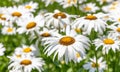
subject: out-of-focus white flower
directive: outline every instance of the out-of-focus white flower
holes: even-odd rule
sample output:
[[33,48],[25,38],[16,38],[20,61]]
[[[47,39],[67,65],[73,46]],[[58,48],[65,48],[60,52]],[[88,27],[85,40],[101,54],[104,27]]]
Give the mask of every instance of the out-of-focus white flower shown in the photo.
[[60,4],[64,6],[62,7],[65,8],[73,6],[77,7],[77,2],[79,1],[75,0],[63,0],[63,2],[62,0]]
[[4,48],[2,43],[0,43],[0,56],[3,56],[4,55],[4,51],[7,49]]
[[94,4],[96,3],[87,3],[89,4],[85,4],[81,6],[80,5],[80,9],[84,12],[95,12],[100,9]]
[[97,0],[100,4],[113,2],[113,0]]
[[87,62],[87,63],[83,65],[84,69],[89,70],[89,72],[96,72],[97,70],[98,67],[98,72],[104,72],[104,71],[106,68],[106,62],[102,60],[104,59],[101,57],[100,58],[96,60],[95,56],[94,58],[90,58],[90,62]]
[[2,28],[2,34],[3,34],[6,35],[4,34],[8,35],[12,35],[16,34],[16,28],[14,27],[8,27],[6,26]]
[[35,12],[35,11],[38,7],[38,3],[32,1],[23,5],[25,9],[31,12]]
[[59,28],[57,29],[61,28],[65,28],[66,24],[69,24],[70,25],[71,18],[77,17],[74,15],[70,15],[64,12],[58,11],[60,10],[55,10],[54,13],[47,13],[45,14],[45,18],[46,26],[50,28],[50,26],[51,26],[55,28]]

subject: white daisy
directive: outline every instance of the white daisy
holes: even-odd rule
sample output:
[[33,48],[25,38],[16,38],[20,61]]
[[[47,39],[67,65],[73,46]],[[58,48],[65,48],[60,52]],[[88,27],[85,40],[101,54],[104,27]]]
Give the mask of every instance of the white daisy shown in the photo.
[[58,60],[63,61],[63,60],[67,63],[72,60],[75,62],[77,62],[78,57],[77,59],[76,54],[76,53],[80,53],[81,57],[84,57],[85,55],[85,49],[87,48],[88,50],[89,46],[89,39],[86,37],[82,35],[78,35],[73,31],[69,32],[71,33],[65,33],[67,34],[63,36],[59,35],[54,37],[44,38],[43,40],[44,42],[45,40],[44,45],[47,45],[44,50],[45,50],[45,54],[47,54],[49,56],[54,53],[53,61],[54,59],[58,54]]
[[78,0],[78,3],[81,4],[84,2],[86,2],[86,0]]
[[34,45],[26,46],[28,45],[22,45],[22,47],[19,47],[15,49],[15,53],[18,54],[25,54],[28,55],[26,54],[30,55],[34,55],[37,51],[37,47],[36,49]]
[[35,12],[35,11],[38,7],[38,3],[32,1],[28,3],[27,3],[24,5],[23,5],[25,9],[31,12]]
[[12,35],[16,34],[16,28],[14,27],[10,27],[4,26],[2,29],[2,34],[7,35]]
[[118,36],[120,36],[120,25],[117,25],[113,24],[107,27],[112,30],[110,32],[110,33],[114,33],[112,34],[117,37]]
[[85,4],[81,6],[80,5],[80,9],[84,12],[95,12],[100,9],[94,4],[96,3],[87,3],[89,4]]
[[44,26],[44,17],[40,15],[39,15],[35,17],[32,16],[28,17],[26,17],[26,18],[22,20],[18,20],[17,23],[17,24],[19,27],[17,30],[17,31],[19,34],[27,32],[25,33],[28,34],[30,32],[36,31],[40,29],[40,28]]
[[113,0],[97,0],[100,4],[113,2]]
[[113,3],[106,6],[103,6],[102,9],[104,12],[108,12],[111,13],[112,12],[113,13],[120,10],[120,2],[118,1],[113,1],[115,2],[111,2]]
[[78,0],[64,0],[59,4],[63,5],[63,8],[65,8],[73,6],[77,7],[77,4]]
[[55,2],[61,2],[63,0],[43,0],[41,1],[45,2],[45,4],[46,8],[49,4],[53,4]]
[[13,6],[15,7],[8,7],[5,14],[7,14],[9,19],[9,20],[14,21],[16,21],[18,19],[23,19],[25,17],[33,15],[32,14],[26,10],[23,6],[17,6],[19,7]]
[[105,30],[107,25],[106,22],[105,22],[100,18],[99,14],[95,14],[91,15],[93,14],[87,14],[89,15],[79,18],[76,19],[75,22],[73,22],[74,25],[73,26],[74,28],[78,27],[77,28],[83,29],[82,30],[84,33],[89,35],[90,34],[92,29],[95,29],[93,30],[99,33],[99,34],[103,34],[103,33]]
[[108,55],[108,52],[111,48],[115,53],[117,49],[118,50],[119,50],[120,42],[120,40],[115,36],[111,34],[107,34],[109,35],[105,37],[105,36],[94,40],[94,45],[95,43],[96,49],[97,49],[102,46],[102,51],[105,55],[106,52]]
[[4,24],[8,22],[8,17],[5,13],[5,11],[8,9],[6,7],[2,7],[1,9],[0,7],[0,22],[2,25],[6,25]]
[[59,11],[60,10],[55,10],[54,13],[47,13],[45,14],[46,26],[48,27],[52,26],[56,28],[65,28],[66,24],[70,24],[70,21],[72,17],[77,17],[73,15],[68,15],[67,13]]
[[87,63],[83,65],[84,69],[89,70],[89,72],[96,72],[97,70],[98,67],[98,72],[103,72],[106,68],[106,62],[102,60],[104,59],[101,57],[100,57],[97,62],[95,56],[94,58],[90,58],[90,61],[92,62],[87,62]]
[[43,62],[42,58],[38,58],[29,56],[22,56],[22,57],[16,60],[16,59],[10,63],[10,65],[8,67],[9,70],[16,70],[14,71],[19,70],[22,72],[22,71],[25,72],[30,72],[33,70],[31,69],[36,69],[40,72],[44,69],[42,67],[44,64],[44,60]]
[[0,43],[0,56],[3,56],[4,55],[4,51],[7,49],[4,48],[2,43]]

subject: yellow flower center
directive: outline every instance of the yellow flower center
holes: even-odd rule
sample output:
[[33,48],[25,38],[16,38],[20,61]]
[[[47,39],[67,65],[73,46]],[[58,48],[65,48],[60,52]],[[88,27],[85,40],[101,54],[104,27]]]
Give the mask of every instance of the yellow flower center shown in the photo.
[[91,9],[91,8],[87,6],[83,9],[86,11],[90,11]]
[[46,32],[40,35],[43,37],[50,37],[52,35],[50,33]]
[[74,38],[69,36],[64,36],[66,37],[62,37],[59,41],[60,44],[63,45],[67,46],[72,44],[76,41],[75,40]]
[[26,9],[30,9],[33,8],[29,5],[26,5],[25,7]]
[[67,17],[64,13],[60,12],[53,15],[53,17],[57,19],[58,19],[58,17],[64,18],[63,19]]
[[103,2],[107,2],[107,0],[102,0]]
[[97,18],[97,17],[93,15],[89,15],[85,17],[85,19],[90,20],[96,20]]
[[70,4],[72,2],[76,3],[78,1],[76,0],[72,0],[74,1],[70,0],[67,0],[67,3]]
[[13,30],[13,28],[9,28],[8,27],[7,32],[12,32]]
[[21,55],[19,54],[15,56],[18,58],[21,58]]
[[106,38],[108,39],[104,39],[103,42],[106,44],[114,44],[114,40],[112,39]]
[[6,20],[6,17],[5,19],[4,14],[0,14],[0,19],[2,20]]
[[78,34],[79,33],[83,31],[79,28],[75,28],[75,30]]
[[29,48],[25,48],[24,47],[23,52],[28,53],[32,51],[31,48],[27,47]]
[[113,10],[117,9],[113,6],[109,8],[111,9],[109,10]]
[[94,62],[92,64],[93,69],[94,68],[100,67],[99,66],[99,64]]
[[13,11],[12,16],[16,16],[19,17],[23,15],[19,12],[14,12]]
[[26,27],[28,29],[34,28],[36,25],[36,23],[34,22],[29,22]]
[[32,61],[30,60],[24,59],[26,60],[23,60],[19,63],[22,65],[28,65],[32,64]]
[[61,64],[65,64],[65,61],[63,60],[62,59]]
[[118,30],[116,31],[120,32],[120,27],[116,29]]
[[76,57],[79,58],[80,57],[80,53],[76,53]]

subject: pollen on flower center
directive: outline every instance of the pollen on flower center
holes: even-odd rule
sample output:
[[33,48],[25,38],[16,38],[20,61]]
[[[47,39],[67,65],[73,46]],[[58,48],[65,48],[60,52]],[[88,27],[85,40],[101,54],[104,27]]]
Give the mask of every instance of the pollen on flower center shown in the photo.
[[100,67],[99,66],[99,64],[94,62],[92,64],[93,69],[94,68]]
[[46,32],[40,35],[43,37],[50,37],[52,35],[50,33]]
[[30,60],[24,59],[26,60],[23,60],[19,63],[22,65],[28,65],[32,64],[32,61]]
[[6,20],[6,17],[5,19],[4,14],[0,14],[0,19],[2,20]]
[[114,44],[114,40],[112,39],[105,39],[102,41],[106,44]]
[[29,5],[26,5],[25,7],[26,9],[30,9],[33,8]]
[[58,17],[64,18],[63,19],[67,17],[64,13],[60,12],[53,15],[53,17],[57,19],[58,19]]
[[79,33],[83,31],[79,28],[75,28],[75,30],[78,34]]
[[14,12],[13,11],[12,16],[16,16],[19,17],[23,15],[19,12]]
[[71,2],[71,0],[67,0],[68,4],[72,3]]
[[28,47],[28,48],[23,49],[23,52],[28,53],[32,51],[31,48]]
[[64,36],[66,37],[62,37],[59,41],[60,44],[63,45],[67,46],[72,44],[76,41],[75,40],[74,38],[69,36]]
[[80,57],[80,53],[76,53],[76,57],[79,58]]
[[96,20],[97,18],[97,17],[93,15],[89,15],[85,17],[85,19],[90,20]]
[[36,25],[36,23],[34,22],[29,22],[26,27],[28,29],[34,28]]
[[120,28],[117,28],[117,32],[120,32]]
[[7,32],[12,32],[13,30],[13,28],[9,28],[8,27]]
[[18,58],[21,58],[21,55],[19,54],[15,56]]
[[87,6],[83,9],[86,11],[90,11],[91,9],[91,8]]

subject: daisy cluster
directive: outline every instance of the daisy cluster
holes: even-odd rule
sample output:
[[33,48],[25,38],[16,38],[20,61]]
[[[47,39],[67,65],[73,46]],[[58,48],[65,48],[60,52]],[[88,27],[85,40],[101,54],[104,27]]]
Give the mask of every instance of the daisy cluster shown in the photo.
[[[27,45],[21,42],[21,46],[16,47],[13,52],[11,56],[6,56],[8,57],[10,61],[8,67],[9,72],[31,72],[35,69],[39,72],[44,71],[43,67],[45,64],[46,59],[45,61],[41,56],[40,58],[40,54],[44,53],[44,56],[52,58],[52,61],[60,61],[57,63],[62,64],[64,64],[69,65],[70,63],[81,64],[83,69],[82,72],[116,72],[118,67],[120,66],[119,58],[120,58],[119,54],[120,46],[120,11],[120,1],[108,0],[95,0],[95,2],[90,2],[87,0],[41,0],[40,3],[31,1],[29,3],[25,3],[20,5],[15,5],[8,7],[0,7],[0,28],[1,32],[0,34],[4,36],[17,36],[22,35],[27,37],[28,38],[24,40],[27,40],[30,44],[31,45]],[[38,12],[40,4],[41,3],[44,3],[44,7],[46,8],[53,4],[58,4],[62,7],[63,11],[57,8],[50,12],[49,11],[40,9],[40,11]],[[4,48],[3,44],[1,42],[0,45],[0,56],[4,56],[5,54],[4,53],[7,48]],[[67,8],[71,9],[71,13],[73,9],[75,13],[79,13],[79,15],[70,13],[70,14],[63,10],[66,9],[67,11]],[[13,0],[18,3],[21,1],[19,0]],[[114,62],[115,67],[109,62]],[[39,51],[42,50],[42,53]]]

